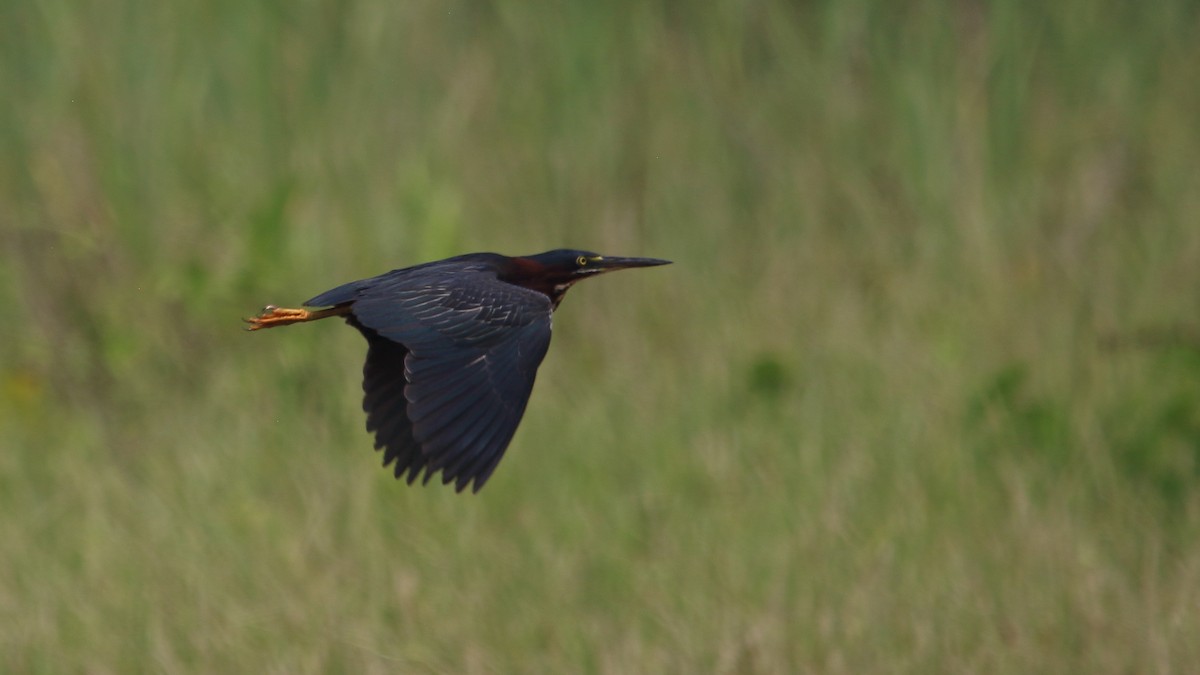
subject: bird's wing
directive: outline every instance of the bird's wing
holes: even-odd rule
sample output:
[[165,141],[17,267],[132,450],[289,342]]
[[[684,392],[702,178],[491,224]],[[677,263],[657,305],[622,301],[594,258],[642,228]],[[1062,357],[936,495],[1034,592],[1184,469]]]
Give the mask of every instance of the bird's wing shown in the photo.
[[[399,461],[407,458],[405,433],[421,448],[427,477],[441,469],[444,482],[455,481],[458,491],[473,481],[476,492],[486,482],[514,434],[530,396],[537,370],[548,348],[551,332],[549,299],[542,294],[499,281],[492,272],[475,271],[440,274],[435,272],[379,278],[370,288],[359,289],[351,309],[355,321],[381,339],[404,347],[403,371],[399,371],[399,353],[373,341],[364,382],[369,419],[376,417],[377,444],[393,450]],[[403,386],[404,414],[408,423],[384,418],[398,414],[396,388]],[[410,460],[410,478],[420,467]],[[403,470],[398,460],[397,475]]]
[[387,466],[394,461],[394,475],[399,479],[407,472],[407,480],[410,485],[428,462],[412,435],[412,425],[407,416],[407,401],[404,396],[406,381],[404,377],[404,361],[409,351],[402,345],[382,337],[371,329],[363,326],[351,316],[348,321],[361,331],[368,341],[369,347],[363,371],[364,409],[367,415],[367,430],[376,434],[375,448],[384,452],[383,465]]

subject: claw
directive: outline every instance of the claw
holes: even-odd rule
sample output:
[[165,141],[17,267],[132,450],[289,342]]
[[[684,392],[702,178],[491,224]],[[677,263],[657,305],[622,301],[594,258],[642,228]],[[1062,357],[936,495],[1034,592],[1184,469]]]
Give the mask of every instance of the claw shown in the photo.
[[248,324],[245,330],[252,331],[311,320],[312,313],[304,309],[280,308],[273,305],[266,305],[258,316],[244,318],[243,321]]

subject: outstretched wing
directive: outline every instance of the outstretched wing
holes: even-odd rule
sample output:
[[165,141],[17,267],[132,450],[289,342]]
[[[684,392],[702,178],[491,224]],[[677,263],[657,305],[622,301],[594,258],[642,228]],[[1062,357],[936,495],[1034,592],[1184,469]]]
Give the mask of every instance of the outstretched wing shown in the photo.
[[369,350],[364,373],[364,408],[368,415],[368,429],[376,433],[376,447],[385,449],[385,465],[394,457],[397,478],[407,471],[410,483],[423,466],[426,480],[440,469],[444,484],[453,481],[460,491],[473,481],[476,492],[486,482],[512,438],[524,412],[540,364],[548,348],[551,334],[551,305],[546,295],[501,282],[487,269],[443,271],[435,267],[402,271],[374,279],[354,290],[351,306],[352,321],[368,338]]
[[426,459],[412,435],[412,426],[407,417],[407,401],[404,396],[406,381],[404,377],[404,360],[409,352],[404,346],[379,336],[376,332],[363,326],[350,316],[348,322],[360,330],[367,340],[369,347],[363,371],[364,409],[367,415],[366,429],[376,435],[375,448],[384,452],[383,466],[394,463],[394,475],[400,479],[407,472],[407,481],[410,485],[426,466]]

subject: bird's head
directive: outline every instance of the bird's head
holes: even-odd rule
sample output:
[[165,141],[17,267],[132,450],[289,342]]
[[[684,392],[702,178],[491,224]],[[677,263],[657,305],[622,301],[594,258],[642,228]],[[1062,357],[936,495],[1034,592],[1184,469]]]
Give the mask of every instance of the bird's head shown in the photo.
[[631,268],[663,265],[671,262],[663,259],[605,256],[593,252],[571,249],[560,249],[525,257],[541,268],[541,274],[563,280],[571,279],[576,280],[581,278],[615,270]]
[[616,270],[670,264],[668,260],[649,258],[606,256],[592,252],[572,249],[558,249],[535,255],[514,258],[513,274],[506,281],[545,293],[556,306],[570,286],[581,279]]

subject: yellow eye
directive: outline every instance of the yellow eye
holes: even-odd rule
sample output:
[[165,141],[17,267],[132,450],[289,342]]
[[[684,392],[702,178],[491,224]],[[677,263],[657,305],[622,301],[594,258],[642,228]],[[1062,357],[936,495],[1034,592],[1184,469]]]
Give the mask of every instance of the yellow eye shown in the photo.
[[577,266],[582,267],[587,265],[588,259],[584,256],[579,256],[576,260]]

